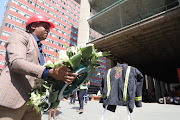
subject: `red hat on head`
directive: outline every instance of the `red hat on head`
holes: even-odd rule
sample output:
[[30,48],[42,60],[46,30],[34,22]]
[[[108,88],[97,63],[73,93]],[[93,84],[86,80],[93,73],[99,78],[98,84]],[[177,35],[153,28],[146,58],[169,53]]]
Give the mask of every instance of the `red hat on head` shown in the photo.
[[43,15],[39,14],[35,14],[31,16],[28,20],[26,24],[26,30],[27,28],[31,23],[40,22],[45,22],[50,24],[50,29],[55,27],[55,25],[51,22],[49,22],[47,17]]

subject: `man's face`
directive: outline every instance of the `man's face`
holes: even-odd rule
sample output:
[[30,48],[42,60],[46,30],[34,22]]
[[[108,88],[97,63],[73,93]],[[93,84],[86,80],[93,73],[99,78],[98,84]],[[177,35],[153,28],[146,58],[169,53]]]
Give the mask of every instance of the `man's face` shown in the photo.
[[41,41],[41,40],[45,40],[47,38],[48,34],[50,31],[49,27],[50,29],[50,25],[49,24],[44,22],[39,22],[41,23],[33,23],[31,27],[34,31],[33,32],[34,35]]

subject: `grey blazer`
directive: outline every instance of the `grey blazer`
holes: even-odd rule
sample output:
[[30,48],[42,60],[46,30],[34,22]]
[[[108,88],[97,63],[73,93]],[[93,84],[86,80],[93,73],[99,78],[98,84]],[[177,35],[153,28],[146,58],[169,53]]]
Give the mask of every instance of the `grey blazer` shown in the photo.
[[15,30],[11,35],[8,40],[6,46],[5,44],[6,52],[6,63],[5,67],[2,72],[0,79],[0,105],[6,107],[15,109],[20,107],[25,104],[29,97],[29,93],[34,85],[34,80],[36,77],[41,78],[43,72],[45,68],[45,67],[41,66],[40,63],[40,54],[38,46],[36,41],[32,35],[24,31],[19,31]]

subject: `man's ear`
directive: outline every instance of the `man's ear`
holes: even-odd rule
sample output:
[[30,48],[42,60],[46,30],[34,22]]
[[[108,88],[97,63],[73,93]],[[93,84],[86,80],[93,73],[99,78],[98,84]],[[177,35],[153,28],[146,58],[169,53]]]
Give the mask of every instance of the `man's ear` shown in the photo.
[[31,27],[32,31],[33,29],[34,31],[37,26],[37,24],[36,23],[32,23]]

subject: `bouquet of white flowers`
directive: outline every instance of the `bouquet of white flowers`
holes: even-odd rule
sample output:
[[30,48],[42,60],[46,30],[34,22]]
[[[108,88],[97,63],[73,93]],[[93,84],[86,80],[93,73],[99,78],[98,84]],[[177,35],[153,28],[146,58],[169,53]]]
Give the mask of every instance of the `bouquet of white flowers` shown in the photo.
[[73,72],[78,74],[78,75],[71,84],[66,84],[63,82],[50,77],[47,79],[35,79],[35,86],[32,90],[30,94],[30,102],[29,100],[27,104],[29,105],[33,105],[37,112],[46,111],[57,106],[58,105],[60,100],[67,96],[73,91],[90,77],[90,76],[95,69],[100,66],[98,58],[109,55],[109,53],[107,52],[99,52],[95,49],[94,48],[93,44],[91,44],[84,47],[77,48],[79,47],[75,46],[73,46],[66,49],[68,50],[61,50],[57,59],[55,62],[48,61],[44,66],[47,68],[55,69],[57,67],[61,66],[65,66],[71,69],[72,71]]

